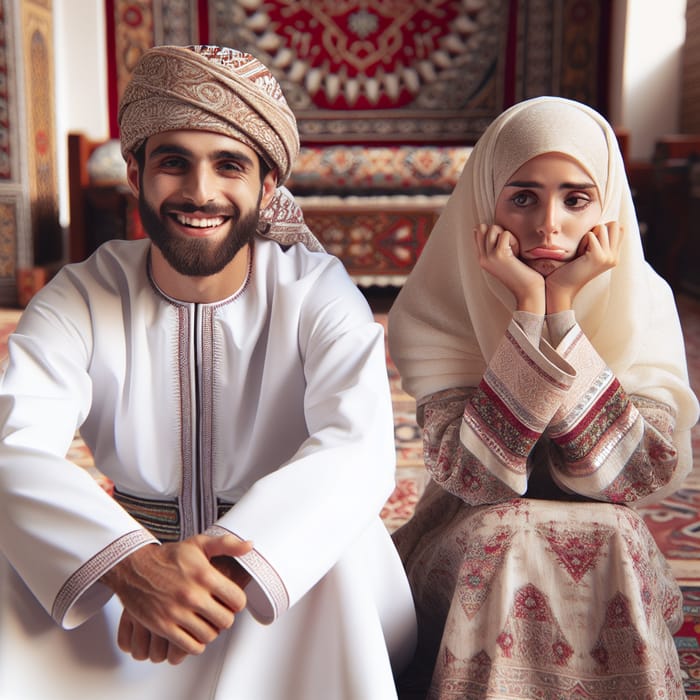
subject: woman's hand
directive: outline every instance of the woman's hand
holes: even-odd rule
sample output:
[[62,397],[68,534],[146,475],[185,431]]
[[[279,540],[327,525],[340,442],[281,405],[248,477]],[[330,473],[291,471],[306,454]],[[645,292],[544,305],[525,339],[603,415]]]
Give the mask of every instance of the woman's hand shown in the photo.
[[544,277],[521,261],[519,257],[519,244],[517,238],[510,232],[497,225],[482,224],[473,230],[480,266],[501,282],[515,297],[516,309],[541,315],[545,314],[545,282]]
[[581,239],[576,257],[550,274],[545,278],[546,294],[546,313],[550,314],[565,310],[571,309],[576,296],[587,283],[604,272],[617,266],[624,232],[617,222],[597,225]]

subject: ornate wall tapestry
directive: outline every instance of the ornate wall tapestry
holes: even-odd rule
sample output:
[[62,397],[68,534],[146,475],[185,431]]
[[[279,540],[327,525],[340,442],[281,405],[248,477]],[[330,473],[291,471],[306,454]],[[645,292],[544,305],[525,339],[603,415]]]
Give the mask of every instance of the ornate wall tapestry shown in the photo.
[[62,238],[59,225],[56,162],[53,63],[53,29],[51,0],[27,1],[23,5],[23,30],[28,134],[27,153],[29,164],[29,187],[35,264],[44,265],[60,260],[62,253]]
[[277,71],[292,109],[298,116],[301,135],[305,142],[373,141],[390,142],[474,140],[503,106],[510,0],[494,0],[482,3],[429,0],[408,3],[403,0],[279,0],[275,2],[228,0],[213,0],[210,4],[210,36],[213,42],[242,47],[255,53]]
[[0,53],[5,59],[0,66],[0,299],[4,302],[13,300],[15,267],[16,263],[16,241],[21,232],[18,220],[18,173],[17,150],[18,126],[16,88],[16,65],[14,59],[14,49],[10,29],[12,22],[11,8],[6,7],[7,0],[1,0],[0,5]]
[[16,303],[25,272],[32,278],[34,265],[60,259],[62,239],[58,217],[54,113],[52,0],[0,0],[0,147],[0,303],[9,305]]
[[604,112],[606,107],[609,0],[417,0],[411,3],[399,0],[107,0],[108,29],[113,40],[111,59],[112,113],[135,61],[145,47],[159,43],[218,43],[253,52],[276,73],[297,116],[303,143],[473,143],[490,121],[508,105],[523,98],[543,94],[557,94],[583,100]]
[[[10,92],[13,75],[12,65],[8,65],[7,59],[0,63],[0,181],[5,182],[10,181],[13,176],[12,152],[13,148],[11,133],[11,121],[10,106],[11,96]],[[7,24],[7,15],[5,9],[4,2],[0,2],[0,56],[12,56],[12,50],[8,43],[9,28]]]
[[113,136],[118,135],[117,118],[118,101],[136,63],[144,50],[152,46],[165,44],[184,45],[207,42],[200,36],[199,7],[197,0],[105,0],[105,12],[107,31],[107,46],[108,82],[110,109],[110,129]]
[[[231,46],[254,54],[274,71],[297,118],[303,147],[288,185],[302,203],[307,222],[326,248],[339,257],[359,284],[399,284],[411,270],[475,142],[492,119],[511,103],[545,93],[573,97],[605,111],[609,0],[309,0],[106,0],[111,47],[112,115],[116,115],[118,98],[135,62],[145,48],[158,43],[210,43]],[[112,136],[119,134],[113,121]]]

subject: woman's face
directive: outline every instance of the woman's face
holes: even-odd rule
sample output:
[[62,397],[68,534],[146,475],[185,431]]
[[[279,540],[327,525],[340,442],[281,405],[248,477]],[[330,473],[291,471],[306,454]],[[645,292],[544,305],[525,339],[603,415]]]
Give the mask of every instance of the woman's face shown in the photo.
[[600,196],[592,179],[577,162],[562,154],[548,153],[533,158],[520,167],[507,181],[496,202],[495,223],[512,233],[519,242],[519,258],[529,266],[546,276],[578,255],[581,238],[600,222],[602,211]]

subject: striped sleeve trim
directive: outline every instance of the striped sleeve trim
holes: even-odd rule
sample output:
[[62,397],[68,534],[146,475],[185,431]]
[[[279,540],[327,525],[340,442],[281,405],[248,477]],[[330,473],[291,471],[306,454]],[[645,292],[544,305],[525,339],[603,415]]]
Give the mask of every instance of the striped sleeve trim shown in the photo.
[[79,568],[63,585],[55,598],[51,613],[52,618],[61,626],[69,610],[75,603],[82,593],[115,565],[133,551],[146,544],[157,544],[158,542],[149,532],[143,529],[138,529],[124,535],[102,550]]
[[591,441],[596,443],[583,460],[571,462],[562,459],[557,466],[557,480],[563,485],[582,495],[598,496],[614,482],[627,467],[628,463],[641,444],[644,437],[644,420],[631,403],[628,410],[597,440],[591,435]]
[[[265,603],[247,589],[248,599],[248,606],[256,618],[265,625],[271,623],[287,610],[290,604],[289,595],[282,579],[274,568],[257,550],[254,549],[244,555],[235,558],[250,574],[265,596]],[[227,534],[238,536],[220,525],[215,524],[206,529],[205,534],[213,536],[223,536]]]
[[473,456],[477,463],[482,465],[490,474],[498,479],[516,494],[524,494],[527,488],[527,458],[513,455],[496,436],[487,434],[482,430],[478,431],[464,419],[460,428],[460,441],[466,450]]
[[565,337],[556,350],[569,362],[574,369],[575,374],[569,390],[562,398],[561,404],[551,419],[551,429],[547,432],[551,435],[559,435],[570,431],[575,424],[582,418],[608,389],[615,379],[613,374],[582,331],[579,326],[575,326]]
[[592,383],[590,387],[557,423],[553,421],[547,432],[550,437],[560,444],[574,440],[587,431],[591,423],[598,418],[607,416],[608,423],[613,423],[627,406],[627,398],[618,381],[607,367]]
[[533,345],[519,326],[512,322],[492,358],[479,386],[466,403],[460,433],[460,442],[492,474],[517,493],[524,493],[527,486],[527,463],[529,455],[559,406],[574,379],[573,368],[553,352],[545,353]]
[[481,384],[486,384],[523,426],[532,431],[540,434],[548,424],[574,381],[573,368],[559,358],[561,366],[557,366],[551,361],[550,356],[531,344],[527,337],[515,322],[511,322],[507,332],[490,361]]

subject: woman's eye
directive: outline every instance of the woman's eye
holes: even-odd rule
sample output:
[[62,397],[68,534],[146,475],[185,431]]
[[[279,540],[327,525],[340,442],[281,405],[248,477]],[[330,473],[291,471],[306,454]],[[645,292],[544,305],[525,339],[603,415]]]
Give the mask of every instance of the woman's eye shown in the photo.
[[573,194],[568,196],[565,200],[566,206],[576,209],[580,209],[584,208],[589,204],[591,200],[586,196],[577,194]]
[[526,206],[534,202],[534,198],[532,194],[527,192],[519,192],[512,197],[511,200],[515,205],[521,207]]

